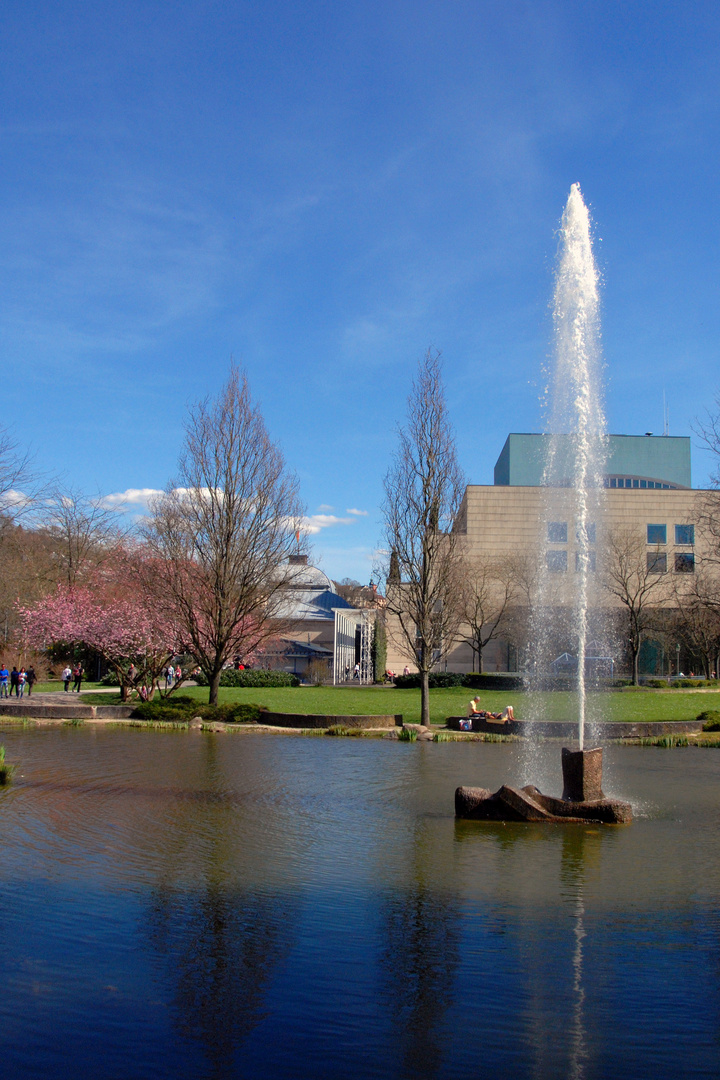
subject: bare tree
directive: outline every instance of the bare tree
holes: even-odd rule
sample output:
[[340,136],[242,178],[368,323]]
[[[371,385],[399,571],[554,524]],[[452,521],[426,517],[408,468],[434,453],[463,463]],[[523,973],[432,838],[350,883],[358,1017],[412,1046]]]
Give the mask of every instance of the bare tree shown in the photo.
[[717,464],[714,472],[711,476],[712,489],[699,491],[695,503],[695,518],[698,529],[702,536],[704,561],[720,565],[720,489],[720,423],[720,392],[715,397],[715,411],[707,410],[704,417],[697,420],[693,426],[694,432],[707,449],[715,456]]
[[638,658],[643,638],[647,631],[654,628],[658,617],[658,606],[667,598],[670,591],[667,576],[667,555],[664,549],[659,547],[649,549],[643,536],[635,530],[628,528],[607,533],[604,538],[603,553],[601,568],[601,584],[625,609],[625,625],[621,635],[631,660],[633,685],[638,685]]
[[7,429],[0,427],[0,514],[14,520],[34,503],[35,492],[38,484],[38,477],[34,470],[29,454],[21,450],[17,442]]
[[461,611],[461,624],[458,637],[469,644],[473,652],[473,668],[477,657],[479,673],[483,672],[483,654],[486,647],[506,631],[511,610],[520,595],[521,585],[514,561],[510,557],[502,559],[484,558],[474,560],[468,564],[460,597]]
[[[720,460],[720,392],[715,395],[715,412],[708,409],[703,417],[696,420],[692,426],[695,433],[706,448]],[[711,481],[714,487],[720,487],[720,463],[711,477]]]
[[377,591],[377,587],[372,583],[366,587],[354,579],[345,577],[340,581],[334,583],[337,594],[347,601],[350,605],[358,609],[369,609],[378,608],[381,604],[382,600]]
[[720,582],[716,574],[704,569],[693,574],[679,575],[673,591],[676,608],[676,629],[689,652],[702,661],[705,677],[710,678],[712,668],[716,670],[717,659],[720,652]]
[[89,498],[72,489],[56,488],[45,505],[41,515],[41,523],[52,537],[59,565],[59,575],[71,589],[90,571],[97,569],[106,558],[110,557],[122,542],[126,531],[120,526],[117,509],[104,506],[100,497]]
[[269,621],[279,612],[290,576],[297,570],[286,561],[296,551],[302,516],[296,478],[288,472],[280,450],[270,439],[258,408],[253,405],[246,377],[233,366],[227,382],[216,400],[205,399],[191,410],[186,426],[185,447],[180,459],[178,477],[152,506],[152,517],[143,533],[149,546],[162,563],[164,597],[183,627],[194,657],[209,681],[209,703],[216,704],[222,667],[236,655],[245,656],[278,632],[278,623]]
[[458,600],[462,583],[464,559],[462,535],[453,529],[466,484],[457,460],[454,437],[447,412],[439,354],[429,350],[422,360],[408,399],[407,425],[399,431],[398,448],[384,482],[384,537],[388,560],[385,566],[387,611],[393,617],[389,627],[403,653],[417,665],[421,680],[421,722],[429,725],[429,672],[454,643],[460,616]]

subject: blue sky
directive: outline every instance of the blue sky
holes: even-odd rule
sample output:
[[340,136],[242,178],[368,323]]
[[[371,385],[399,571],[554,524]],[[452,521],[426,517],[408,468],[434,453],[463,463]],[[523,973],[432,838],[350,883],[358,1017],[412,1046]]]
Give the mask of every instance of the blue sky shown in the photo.
[[[603,328],[609,430],[620,433],[662,432],[665,390],[673,435],[686,435],[719,389],[718,233],[720,8],[712,3],[385,0],[126,3],[7,0],[1,8],[0,343],[4,364],[3,417],[46,469],[62,473],[72,487],[104,495],[163,488],[175,469],[188,404],[221,388],[232,357],[245,367],[269,428],[297,473],[312,522],[315,560],[332,576],[370,579],[383,479],[418,357],[430,346],[440,349],[462,465],[471,483],[492,483],[492,468],[508,432],[539,430],[542,371],[552,344],[549,304],[559,219],[572,182],[579,181],[595,221],[596,255],[603,277]],[[714,462],[695,449],[694,484],[705,484]]]

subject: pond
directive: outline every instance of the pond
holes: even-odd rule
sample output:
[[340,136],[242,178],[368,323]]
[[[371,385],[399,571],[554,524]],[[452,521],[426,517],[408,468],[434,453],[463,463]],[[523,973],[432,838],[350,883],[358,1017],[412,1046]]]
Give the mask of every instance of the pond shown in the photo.
[[[455,786],[525,781],[523,749],[517,744],[411,744],[374,740],[149,731],[89,726],[3,729],[8,759],[17,765],[14,783],[0,793],[2,957],[0,1052],[3,1078],[333,1078],[337,1077],[500,1078],[716,1077],[720,1075],[720,750],[608,747],[605,791],[633,802],[637,816],[631,827],[495,825],[453,820]],[[544,744],[536,766],[560,788],[559,744]]]

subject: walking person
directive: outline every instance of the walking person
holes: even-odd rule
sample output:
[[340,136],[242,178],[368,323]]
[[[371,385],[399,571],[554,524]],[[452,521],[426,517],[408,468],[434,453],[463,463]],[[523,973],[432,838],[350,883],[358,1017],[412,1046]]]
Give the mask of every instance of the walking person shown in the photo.
[[3,660],[0,669],[0,698],[4,697],[9,699],[9,682],[10,674]]
[[32,688],[37,680],[37,675],[32,665],[27,669],[26,678],[26,682],[28,689],[28,696],[31,696],[32,692]]
[[26,671],[23,665],[20,670],[18,674],[18,690],[17,695],[19,698],[24,696],[24,692],[26,681]]
[[73,691],[75,691],[79,694],[81,690],[81,686],[84,675],[84,671],[81,663],[78,663],[73,671]]
[[72,679],[73,672],[69,665],[66,665],[62,673],[61,677],[64,683],[64,691],[67,693],[69,690],[69,686]]
[[14,689],[16,697],[19,696],[18,689],[19,681],[19,673],[16,667],[14,666],[10,674],[10,696],[12,696]]

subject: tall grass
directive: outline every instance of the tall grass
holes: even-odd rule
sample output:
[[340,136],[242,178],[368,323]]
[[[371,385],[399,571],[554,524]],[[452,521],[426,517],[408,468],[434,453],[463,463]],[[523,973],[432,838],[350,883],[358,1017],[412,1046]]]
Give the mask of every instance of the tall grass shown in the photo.
[[5,749],[4,745],[0,745],[0,785],[4,785],[8,783],[12,775],[13,770],[13,766],[5,761]]

